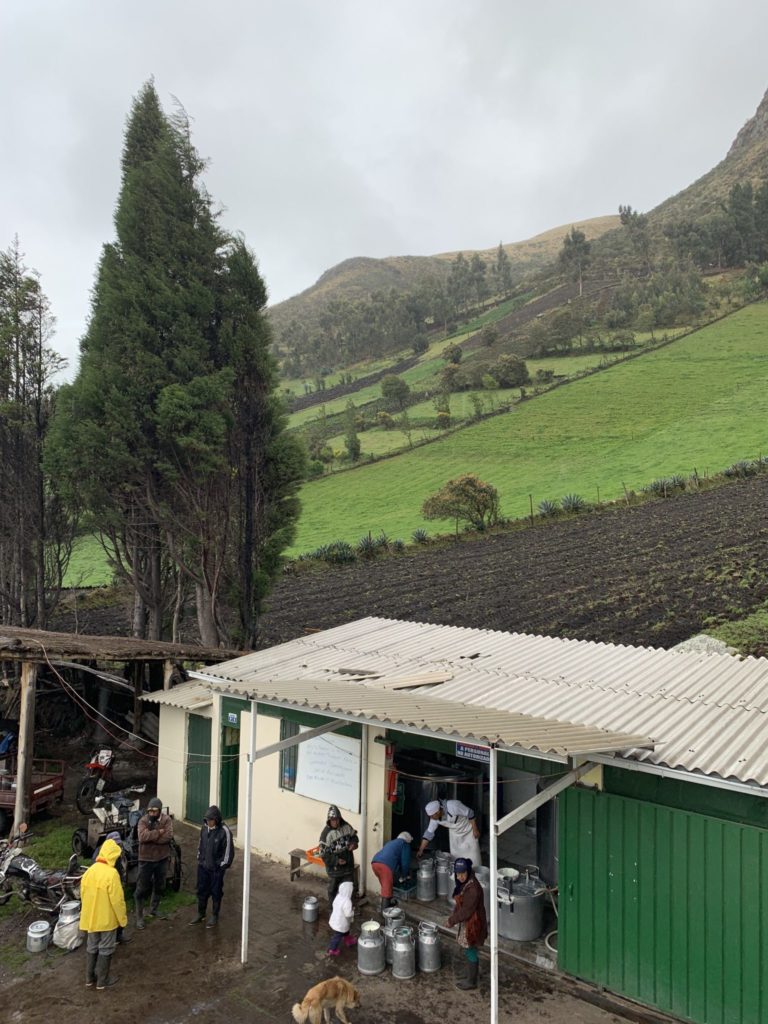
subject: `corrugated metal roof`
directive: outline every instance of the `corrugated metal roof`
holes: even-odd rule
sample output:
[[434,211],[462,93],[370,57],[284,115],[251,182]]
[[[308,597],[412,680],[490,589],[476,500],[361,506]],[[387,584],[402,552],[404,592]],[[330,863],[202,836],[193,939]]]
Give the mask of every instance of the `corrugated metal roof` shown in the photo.
[[[292,684],[285,692],[305,681],[328,686],[366,672],[367,690],[381,685],[382,678],[450,671],[452,678],[439,685],[421,688],[413,694],[537,718],[545,722],[653,737],[655,749],[631,749],[624,755],[657,765],[767,786],[768,780],[768,659],[738,659],[729,655],[679,652],[376,618],[366,618],[226,662],[206,671],[206,675],[224,678],[235,684],[272,681]],[[387,691],[389,699],[402,695]]]
[[191,680],[175,686],[168,690],[152,692],[142,696],[142,701],[180,708],[186,710],[195,710],[211,705],[213,700],[210,685],[196,680]]
[[[327,677],[322,679],[285,678],[280,680],[262,678],[258,673],[225,676],[218,668],[205,677],[220,679],[229,692],[246,693],[254,699],[286,703],[301,709],[351,717],[396,728],[425,730],[458,740],[498,744],[511,748],[523,748],[561,757],[588,752],[597,753],[610,752],[636,745],[648,745],[652,742],[645,735],[618,733],[505,710],[484,708],[427,694],[388,690],[365,682]],[[227,663],[236,671],[237,662]]]

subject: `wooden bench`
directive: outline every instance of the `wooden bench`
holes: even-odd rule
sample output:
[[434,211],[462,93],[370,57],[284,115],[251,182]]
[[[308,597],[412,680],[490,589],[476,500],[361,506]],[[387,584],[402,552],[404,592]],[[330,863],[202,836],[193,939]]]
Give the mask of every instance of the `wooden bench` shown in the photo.
[[[299,877],[302,870],[311,864],[316,862],[307,859],[307,851],[303,849],[297,848],[290,851],[289,855],[290,865],[289,876],[291,881]],[[354,886],[355,892],[359,892],[360,870],[360,865],[356,864],[354,870]]]

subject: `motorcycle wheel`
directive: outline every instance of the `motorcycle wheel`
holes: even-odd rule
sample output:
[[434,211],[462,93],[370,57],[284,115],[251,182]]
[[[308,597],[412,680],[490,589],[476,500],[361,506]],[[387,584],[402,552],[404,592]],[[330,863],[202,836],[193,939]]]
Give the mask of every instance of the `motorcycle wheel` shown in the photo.
[[90,856],[91,852],[88,846],[87,837],[87,830],[80,828],[73,833],[71,844],[72,851],[79,857],[84,858]]
[[83,780],[78,788],[76,796],[76,803],[78,808],[83,815],[89,817],[93,810],[95,797],[97,792],[97,780],[96,776],[89,776]]
[[169,870],[166,879],[166,888],[174,892],[178,892],[181,886],[182,870],[182,860],[181,849],[173,839],[170,844],[170,859]]

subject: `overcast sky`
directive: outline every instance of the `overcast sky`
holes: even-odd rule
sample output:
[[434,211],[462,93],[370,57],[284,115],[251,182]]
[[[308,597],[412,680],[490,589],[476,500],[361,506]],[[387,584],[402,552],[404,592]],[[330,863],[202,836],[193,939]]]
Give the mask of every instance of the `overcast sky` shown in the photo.
[[229,228],[242,231],[257,254],[274,303],[309,287],[325,269],[348,257],[433,253],[517,241],[556,226],[616,211],[620,202],[646,211],[717,164],[768,88],[768,4],[763,0],[646,0],[632,5],[611,0],[473,0],[215,0],[5,0],[0,9],[0,140],[0,247],[18,235],[29,266],[39,271],[59,324],[54,346],[75,365],[100,248],[113,234],[112,216],[118,188],[122,133],[132,98],[151,74],[167,110],[178,97],[193,119],[194,142],[210,163],[205,180]]

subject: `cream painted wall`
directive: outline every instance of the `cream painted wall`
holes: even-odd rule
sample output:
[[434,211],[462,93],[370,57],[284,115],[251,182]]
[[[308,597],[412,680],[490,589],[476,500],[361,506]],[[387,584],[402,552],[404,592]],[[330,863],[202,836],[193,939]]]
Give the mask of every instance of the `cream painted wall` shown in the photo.
[[[187,712],[182,709],[160,704],[158,761],[157,770],[157,794],[170,809],[176,819],[183,821],[186,793]],[[220,728],[218,724],[218,700],[212,706],[196,709],[194,713],[204,718],[212,718],[211,755],[211,803],[217,803],[220,778],[219,765]]]
[[[316,801],[279,787],[279,752],[255,762],[253,776],[252,850],[286,863],[291,850],[295,848],[307,849],[316,845],[324,824],[329,801]],[[385,799],[386,763],[385,745],[374,743],[374,736],[383,735],[382,729],[369,728],[368,763],[368,826],[365,839],[366,888],[377,889],[377,882],[370,869],[370,858],[389,837],[390,808]],[[250,727],[250,714],[244,711],[241,716],[241,751],[239,793],[238,845],[242,845],[246,800],[247,760],[246,756]],[[262,715],[257,717],[256,734],[256,750],[280,740],[280,719]],[[346,820],[359,831],[361,816],[345,811]],[[323,865],[307,869],[324,877]],[[362,844],[355,856],[361,864]]]

